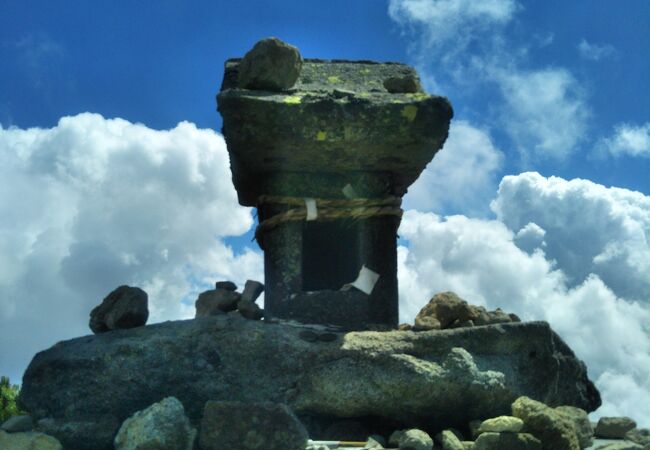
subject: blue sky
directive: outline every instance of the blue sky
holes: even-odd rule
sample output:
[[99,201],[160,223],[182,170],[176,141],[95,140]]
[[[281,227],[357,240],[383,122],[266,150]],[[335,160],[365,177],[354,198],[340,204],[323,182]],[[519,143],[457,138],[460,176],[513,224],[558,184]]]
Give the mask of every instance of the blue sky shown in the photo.
[[453,290],[471,302],[515,312],[527,320],[547,320],[586,363],[605,400],[597,415],[628,414],[650,427],[650,78],[650,2],[629,0],[615,4],[603,1],[428,0],[348,1],[319,2],[261,1],[247,2],[37,2],[4,1],[0,6],[0,333],[0,372],[18,381],[33,354],[63,339],[87,334],[88,313],[112,288],[125,283],[143,286],[150,296],[151,322],[192,317],[195,296],[217,279],[263,279],[261,250],[252,241],[253,211],[237,205],[215,103],[226,58],[243,55],[260,37],[276,36],[298,47],[304,57],[401,61],[417,67],[427,91],[448,97],[456,110],[448,142],[404,198],[405,215],[400,229],[399,270],[401,319],[408,322],[436,291]]

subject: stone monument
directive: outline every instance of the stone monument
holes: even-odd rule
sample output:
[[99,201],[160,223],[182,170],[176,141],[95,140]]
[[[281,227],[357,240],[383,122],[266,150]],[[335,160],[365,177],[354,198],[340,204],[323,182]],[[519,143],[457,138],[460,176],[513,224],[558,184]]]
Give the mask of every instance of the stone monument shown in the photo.
[[309,323],[325,323],[353,330],[395,327],[398,321],[397,232],[401,216],[400,199],[445,142],[453,112],[447,99],[423,93],[416,71],[405,64],[358,61],[302,59],[297,49],[276,39],[261,40],[243,59],[226,60],[223,82],[217,100],[229,153],[233,180],[241,205],[256,207],[259,221],[255,236],[265,255],[265,313],[267,318],[275,317]]

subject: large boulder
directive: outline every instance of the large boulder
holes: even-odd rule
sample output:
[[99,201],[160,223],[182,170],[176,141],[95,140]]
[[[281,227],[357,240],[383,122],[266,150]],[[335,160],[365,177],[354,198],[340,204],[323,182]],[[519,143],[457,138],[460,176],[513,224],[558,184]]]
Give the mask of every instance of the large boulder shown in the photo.
[[139,288],[124,285],[117,288],[104,298],[101,304],[96,307],[91,311],[90,316],[89,326],[94,333],[101,333],[112,330],[139,327],[145,325],[149,315],[148,306],[148,296],[146,292]]
[[[134,413],[170,395],[180,399],[194,427],[198,427],[206,400],[255,402],[264,401],[287,404],[309,427],[324,426],[336,419],[354,419],[373,423],[390,422],[392,427],[379,434],[388,435],[391,430],[415,426],[433,434],[445,427],[460,427],[472,420],[509,414],[511,402],[523,394],[552,406],[573,405],[591,412],[600,405],[600,395],[588,378],[585,366],[545,322],[513,323],[437,331],[335,332],[324,327],[303,325],[293,322],[247,320],[235,313],[109,332],[63,341],[35,356],[24,375],[18,404],[64,444],[74,442],[77,449],[112,450],[112,441],[121,423]],[[299,336],[308,330],[327,339],[304,340]],[[88,434],[86,441],[67,439]]]

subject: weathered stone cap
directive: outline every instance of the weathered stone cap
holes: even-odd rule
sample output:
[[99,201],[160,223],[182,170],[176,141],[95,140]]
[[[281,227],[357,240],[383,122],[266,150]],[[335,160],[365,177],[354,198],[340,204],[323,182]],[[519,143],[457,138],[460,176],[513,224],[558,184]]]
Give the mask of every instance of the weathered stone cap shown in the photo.
[[227,142],[234,182],[241,204],[254,207],[257,197],[263,193],[264,179],[268,174],[282,172],[320,173],[373,172],[390,172],[394,181],[392,194],[402,196],[445,142],[453,112],[447,99],[422,92],[415,69],[403,64],[354,61],[305,59],[297,81],[291,89],[281,92],[239,88],[240,59],[231,59],[226,62],[221,92],[217,96],[218,109],[223,117],[223,133]]

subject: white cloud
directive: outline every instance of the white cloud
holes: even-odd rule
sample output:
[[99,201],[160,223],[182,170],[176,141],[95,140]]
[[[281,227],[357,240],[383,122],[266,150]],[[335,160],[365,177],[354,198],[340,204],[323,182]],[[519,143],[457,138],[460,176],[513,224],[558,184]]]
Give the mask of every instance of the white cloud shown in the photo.
[[109,292],[120,284],[139,285],[149,292],[150,322],[193,317],[193,307],[180,300],[195,300],[197,292],[220,279],[229,279],[241,284],[248,278],[263,280],[261,252],[248,249],[236,255],[222,238],[244,234],[253,224],[250,208],[239,207],[232,183],[224,139],[213,131],[197,129],[193,124],[181,122],[174,129],[158,131],[120,119],[105,119],[99,115],[86,113],[64,118],[52,129],[0,129],[0,177],[3,181],[0,198],[0,371],[16,380],[34,353],[48,347],[58,340],[91,333],[87,326],[89,312]]
[[475,127],[465,121],[452,121],[447,141],[442,150],[438,152],[434,158],[417,180],[409,189],[404,199],[404,209],[411,209],[443,211],[456,211],[483,213],[496,187],[495,175],[501,166],[503,155],[494,145],[487,131]]
[[583,38],[577,46],[580,56],[586,59],[594,61],[598,61],[609,56],[613,56],[616,52],[615,48],[611,45],[608,44],[604,45],[600,45],[592,44],[587,41]]
[[608,152],[617,157],[625,155],[644,157],[650,157],[650,122],[638,126],[629,124],[620,124],[615,127],[613,136],[601,139],[597,145],[597,150],[601,153]]
[[537,160],[563,160],[576,151],[585,136],[590,112],[587,106],[585,93],[580,84],[567,69],[555,67],[534,67],[530,60],[530,48],[552,44],[552,37],[527,36],[518,42],[506,31],[521,8],[515,1],[476,2],[461,0],[438,1],[432,0],[392,0],[389,4],[389,13],[392,19],[400,25],[411,40],[410,50],[426,87],[438,90],[453,99],[461,100],[468,96],[497,96],[494,101],[490,98],[488,106],[491,113],[482,119],[492,127],[505,130],[520,154],[524,164]]
[[[604,404],[593,417],[611,414],[632,416],[643,426],[650,426],[650,402],[646,401],[650,387],[647,369],[650,365],[650,299],[647,280],[642,280],[650,257],[646,252],[650,233],[650,198],[623,189],[607,188],[582,180],[546,179],[537,174],[525,173],[503,179],[494,207],[500,220],[480,220],[458,215],[443,218],[434,214],[411,210],[405,213],[399,234],[409,242],[409,247],[399,247],[398,254],[401,321],[412,321],[415,315],[434,293],[451,290],[472,303],[516,313],[525,320],[547,320],[587,365],[590,376],[601,392]],[[596,257],[608,253],[607,246],[624,249],[616,261]],[[617,285],[616,270],[629,276],[627,285]]]
[[517,8],[517,3],[513,0],[485,0],[478,2],[470,0],[390,0],[389,5],[389,14],[392,19],[405,26],[423,25],[426,33],[423,37],[428,45],[436,47],[445,45],[448,41],[453,39],[458,47],[466,47],[475,35],[475,30],[486,30],[493,26],[507,23],[511,20]]
[[546,69],[533,71],[507,70],[492,70],[494,79],[498,82],[505,104],[502,108],[502,121],[504,126],[523,158],[548,159],[562,160],[568,156],[585,136],[587,120],[590,114],[585,105],[584,95],[578,83],[568,71],[563,69]]
[[532,171],[515,176],[504,177],[500,185],[497,198],[492,205],[498,219],[516,233],[532,222],[545,231],[545,245],[544,250],[547,257],[555,261],[567,276],[571,287],[579,284],[591,273],[596,274],[620,297],[650,301],[650,198],[641,193],[618,188],[609,188],[586,180],[576,179],[568,181],[557,177],[546,178]]

